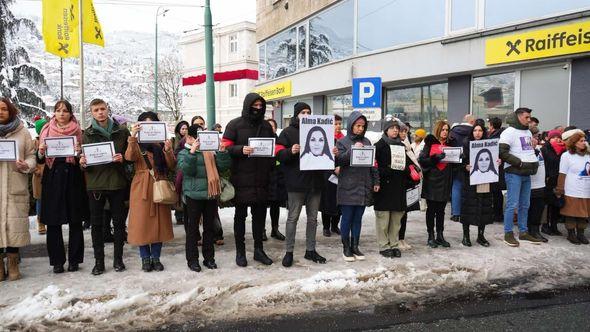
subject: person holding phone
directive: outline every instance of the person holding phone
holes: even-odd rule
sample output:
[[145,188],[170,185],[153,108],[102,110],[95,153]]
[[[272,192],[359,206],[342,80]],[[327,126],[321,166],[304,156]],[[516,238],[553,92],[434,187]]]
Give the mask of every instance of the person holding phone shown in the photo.
[[54,117],[41,129],[37,159],[38,163],[44,165],[42,180],[42,198],[41,213],[44,222],[47,226],[47,249],[51,266],[54,273],[63,273],[66,260],[65,247],[62,230],[62,225],[68,225],[69,232],[68,243],[68,272],[78,271],[79,264],[83,263],[84,253],[84,241],[82,221],[83,213],[81,206],[86,204],[84,188],[84,179],[79,163],[79,156],[50,158],[46,156],[47,146],[44,140],[48,138],[64,136],[76,136],[76,150],[78,154],[82,151],[80,145],[82,133],[80,126],[73,113],[72,106],[67,100],[60,100],[54,105]]
[[[0,206],[8,208],[0,209],[0,281],[7,279],[13,281],[21,278],[19,267],[19,248],[30,244],[29,221],[29,203],[28,174],[34,171],[36,164],[34,143],[28,130],[18,116],[19,111],[8,98],[0,98],[0,139],[16,140],[18,147],[17,161],[0,161],[0,183],[4,184],[0,188]],[[7,269],[5,265],[4,260],[7,256]]]

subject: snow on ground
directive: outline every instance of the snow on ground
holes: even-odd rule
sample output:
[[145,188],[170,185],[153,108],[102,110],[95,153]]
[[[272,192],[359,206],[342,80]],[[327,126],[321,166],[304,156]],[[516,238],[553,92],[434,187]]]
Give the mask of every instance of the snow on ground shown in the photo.
[[[374,212],[369,208],[365,214],[361,247],[368,258],[363,262],[345,263],[342,259],[339,237],[324,238],[318,226],[318,252],[328,258],[328,265],[318,265],[303,259],[305,222],[299,222],[294,267],[287,269],[280,264],[284,251],[284,243],[271,239],[265,244],[267,253],[276,262],[271,267],[263,266],[252,259],[252,238],[247,234],[248,268],[236,267],[233,239],[233,209],[222,209],[221,216],[224,225],[226,245],[216,247],[216,260],[220,269],[194,273],[187,268],[184,256],[184,229],[180,226],[175,227],[176,240],[163,246],[162,261],[166,268],[164,272],[145,273],[141,271],[137,249],[126,245],[125,256],[127,271],[118,274],[111,269],[112,256],[107,256],[107,272],[101,276],[91,276],[93,258],[89,231],[85,231],[86,245],[85,262],[78,273],[53,274],[46,258],[25,258],[20,266],[24,277],[17,282],[0,282],[0,329],[63,330],[121,330],[154,328],[191,320],[207,324],[213,321],[260,317],[264,318],[318,310],[361,309],[372,305],[396,302],[441,299],[493,289],[508,292],[530,291],[586,284],[590,279],[590,246],[573,246],[562,237],[551,237],[549,244],[540,245],[524,244],[519,248],[511,248],[502,243],[502,225],[496,224],[488,227],[487,236],[492,246],[484,249],[475,243],[476,230],[472,231],[473,248],[466,248],[461,245],[461,224],[446,220],[446,237],[453,246],[448,249],[430,249],[426,247],[424,214],[416,211],[410,214],[406,239],[414,248],[403,253],[401,259],[385,259],[378,254],[374,229]],[[281,226],[283,230],[287,211],[282,210]],[[33,242],[42,242],[43,238],[35,234]],[[112,245],[107,245],[107,255],[112,254]]]

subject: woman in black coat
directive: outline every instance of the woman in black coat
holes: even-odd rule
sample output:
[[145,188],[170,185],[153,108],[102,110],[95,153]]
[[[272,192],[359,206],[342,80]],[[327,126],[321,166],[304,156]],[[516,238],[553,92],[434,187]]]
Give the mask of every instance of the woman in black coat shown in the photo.
[[560,209],[562,205],[559,199],[555,196],[554,189],[556,188],[559,171],[560,160],[562,153],[566,151],[566,147],[561,138],[561,133],[557,130],[551,130],[548,134],[546,144],[540,149],[544,159],[546,182],[545,191],[545,195],[547,206],[547,223],[542,225],[542,232],[549,235],[556,235],[561,236],[562,234],[558,229],[557,224],[562,218],[560,214]]
[[[270,218],[271,218],[271,237],[272,237],[280,241],[284,241],[285,237],[279,230],[280,207],[286,207],[287,195],[287,191],[286,191],[284,175],[277,162],[272,169],[270,174],[269,191],[268,201]],[[277,122],[273,119],[268,119],[267,122],[271,125],[277,141],[278,141],[278,136],[276,135],[277,127]],[[266,230],[265,228],[263,235],[263,241],[267,241]]]
[[[470,165],[470,142],[485,139],[486,137],[486,128],[482,125],[477,124],[473,126],[468,138],[465,139],[463,147],[463,181],[461,215],[460,219],[463,226],[463,238],[462,245],[470,247],[472,246],[470,239],[469,229],[470,225],[478,226],[478,232],[477,243],[485,247],[490,245],[484,236],[485,226],[493,223],[494,218],[493,199],[493,195],[490,188],[490,184],[474,185],[470,185],[470,175],[474,165]],[[497,162],[492,159],[489,154],[490,163],[494,172],[498,173],[497,168]],[[493,171],[491,166],[489,171]]]
[[[450,245],[444,238],[444,217],[446,205],[450,198],[452,183],[452,172],[453,164],[441,163],[445,156],[445,154],[442,149],[446,147],[456,146],[456,141],[449,136],[450,126],[445,120],[439,120],[434,127],[433,133],[425,137],[425,145],[419,156],[419,160],[424,176],[421,197],[427,200],[426,220],[428,235],[428,246],[435,249],[439,246],[450,247]],[[434,235],[435,225],[436,219],[436,239]]]

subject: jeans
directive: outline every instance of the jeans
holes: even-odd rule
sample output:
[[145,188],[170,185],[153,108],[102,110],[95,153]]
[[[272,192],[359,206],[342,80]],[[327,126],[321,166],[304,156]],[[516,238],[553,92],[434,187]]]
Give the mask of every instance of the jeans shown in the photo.
[[306,231],[306,250],[311,251],[315,250],[316,241],[317,217],[321,199],[321,191],[310,191],[306,192],[288,192],[288,216],[286,224],[286,252],[293,252],[294,248],[297,224],[303,205],[306,205],[306,214],[307,218]]
[[341,205],[340,207],[342,212],[341,225],[341,239],[350,239],[351,237],[354,239],[359,239],[360,237],[362,222],[362,217],[365,210],[365,206]]
[[461,214],[461,200],[462,188],[463,184],[461,180],[457,178],[454,178],[452,183],[451,204],[451,215],[456,216],[460,216]]
[[125,201],[127,194],[125,189],[120,190],[104,191],[88,191],[89,205],[90,215],[92,228],[91,233],[95,259],[104,259],[104,235],[103,231],[104,215],[104,207],[107,199],[110,206],[110,211],[112,215],[114,228],[114,256],[115,260],[122,259],[123,252],[126,215]]
[[505,178],[507,187],[506,202],[506,207],[504,211],[504,233],[513,232],[513,221],[514,211],[518,209],[518,224],[519,232],[523,233],[527,232],[528,211],[530,204],[531,181],[529,175],[525,176],[509,173],[505,173]]
[[39,219],[41,216],[41,199],[37,199],[35,203],[36,213],[36,215]]
[[140,257],[143,259],[150,258],[160,258],[162,246],[163,246],[162,242],[157,242],[159,243],[154,243],[146,245],[140,246],[139,249],[140,253]]

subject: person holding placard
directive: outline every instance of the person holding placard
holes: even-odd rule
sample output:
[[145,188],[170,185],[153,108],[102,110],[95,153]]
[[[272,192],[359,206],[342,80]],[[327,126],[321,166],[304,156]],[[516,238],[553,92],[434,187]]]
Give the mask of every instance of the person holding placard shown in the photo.
[[532,145],[535,149],[535,154],[538,160],[539,164],[536,174],[531,175],[531,194],[528,215],[527,227],[530,235],[544,242],[548,242],[548,239],[543,236],[540,231],[541,221],[546,205],[545,193],[546,179],[545,159],[539,145],[540,139],[540,135],[538,127],[534,126],[530,129],[533,135],[531,141],[532,141]]
[[554,190],[557,184],[557,180],[559,175],[560,156],[567,150],[567,148],[561,137],[561,132],[558,130],[550,130],[547,136],[547,140],[541,150],[541,152],[544,158],[544,163],[546,174],[546,178],[545,195],[547,203],[547,223],[542,224],[542,232],[548,235],[555,236],[561,236],[562,234],[558,229],[558,224],[562,218],[560,214],[561,200],[556,197]]
[[[320,206],[321,215],[323,226],[323,235],[326,237],[330,237],[333,233],[340,235],[341,233],[339,227],[341,213],[337,203],[337,185],[340,168],[336,167],[333,171],[326,171],[324,175],[324,186]],[[340,139],[344,138],[344,134],[342,132],[342,117],[334,113],[334,141],[335,143]]]
[[254,239],[254,260],[258,261],[265,265],[270,265],[274,262],[264,253],[262,237],[265,223],[270,175],[275,159],[271,157],[263,157],[253,156],[254,148],[248,144],[251,138],[257,138],[274,139],[272,128],[268,122],[264,121],[264,116],[266,109],[266,100],[256,93],[249,93],[244,100],[241,116],[230,121],[227,125],[223,137],[223,142],[232,158],[231,175],[230,180],[235,189],[234,201],[236,205],[234,220],[234,233],[236,245],[236,264],[241,267],[247,266],[247,261],[245,253],[245,222],[249,206],[252,216],[252,232]]
[[[174,131],[175,135],[172,139],[173,144],[173,148],[175,152],[175,156],[178,154],[177,150],[179,151],[182,149],[181,142],[184,142],[186,135],[188,131],[189,123],[183,120],[177,123]],[[179,201],[174,208],[175,219],[177,225],[184,225],[184,206],[180,198]],[[174,174],[175,179],[182,176],[180,172],[177,169]],[[178,191],[180,197],[181,188],[177,188],[177,193]],[[174,182],[179,182],[178,180]],[[182,181],[180,178],[180,182]]]
[[[312,114],[310,105],[303,102],[299,102],[294,105],[294,112],[289,126],[282,131],[278,139],[277,157],[281,164],[281,168],[285,176],[285,180],[288,196],[287,206],[289,211],[286,224],[286,252],[282,262],[283,267],[290,267],[293,263],[293,254],[297,224],[302,209],[305,204],[307,218],[306,231],[306,252],[304,258],[313,262],[322,264],[326,263],[326,259],[317,253],[316,245],[317,216],[320,203],[324,170],[301,171],[300,167],[302,162],[300,156],[303,152],[300,145],[300,121]],[[323,141],[321,150],[328,143]],[[329,148],[326,153],[330,154]]]
[[200,151],[200,143],[197,137],[201,127],[193,124],[187,132],[185,147],[178,155],[178,167],[183,173],[182,195],[186,203],[186,210],[187,216],[185,224],[186,240],[185,244],[187,265],[191,271],[201,272],[197,242],[199,234],[199,221],[202,217],[203,229],[202,241],[203,259],[203,265],[209,269],[216,269],[214,242],[215,232],[215,220],[217,216],[218,206],[217,199],[221,193],[220,174],[230,168],[231,159],[222,143],[218,152],[208,151]]
[[420,144],[423,140],[424,137],[419,136],[419,134],[425,135],[425,131],[422,129],[417,129],[414,143],[410,143],[409,137],[408,135],[409,129],[406,124],[400,122],[399,136],[402,142],[405,146],[407,156],[412,162],[409,167],[410,169],[410,177],[412,180],[412,187],[406,191],[406,197],[408,193],[415,193],[418,197],[417,201],[413,204],[410,202],[401,220],[401,224],[399,232],[399,246],[400,250],[409,250],[413,247],[406,241],[405,236],[407,224],[407,212],[416,211],[421,209],[420,197],[422,176],[422,171],[418,159],[413,147],[416,141]]
[[407,208],[406,191],[415,182],[411,180],[409,168],[412,162],[406,153],[406,147],[399,135],[400,130],[400,126],[398,122],[388,121],[383,124],[383,134],[381,139],[375,144],[376,150],[376,162],[378,166],[379,178],[381,187],[379,191],[374,194],[374,208],[376,216],[376,229],[379,252],[382,256],[388,258],[401,257],[399,235],[399,231],[401,227],[401,220],[405,214]]
[[41,213],[44,222],[47,226],[47,248],[50,264],[53,268],[53,273],[63,273],[66,260],[65,247],[62,230],[62,225],[68,225],[69,235],[68,240],[67,271],[72,272],[77,271],[84,258],[84,241],[82,219],[83,205],[87,203],[83,198],[85,194],[84,189],[84,181],[79,162],[79,156],[61,157],[47,157],[47,139],[63,137],[75,137],[77,142],[75,148],[79,154],[81,150],[80,144],[82,133],[79,123],[73,113],[72,105],[66,100],[60,100],[54,106],[54,116],[43,128],[40,133],[40,142],[37,157],[38,163],[44,165],[42,180],[42,198]]
[[[34,171],[36,165],[34,144],[30,134],[18,115],[19,111],[8,98],[0,98],[0,140],[4,140],[11,149],[2,153],[0,157],[0,205],[5,208],[0,209],[0,281],[7,279],[13,281],[21,278],[19,267],[19,248],[30,244],[29,221],[29,203],[28,174]],[[4,257],[9,265],[5,268]]]
[[487,131],[485,127],[480,124],[475,124],[471,129],[469,135],[465,140],[463,146],[463,158],[462,172],[464,173],[461,177],[463,181],[461,199],[462,199],[460,220],[463,226],[463,236],[462,245],[469,247],[473,246],[470,239],[470,224],[478,227],[477,243],[485,247],[489,247],[489,243],[484,235],[486,225],[492,224],[494,219],[493,200],[493,195],[490,187],[490,183],[471,185],[470,174],[476,171],[474,166],[479,166],[479,168],[485,168],[486,173],[491,173],[496,172],[497,160],[493,160],[492,155],[488,149],[481,149],[475,159],[476,165],[470,165],[471,147],[471,143],[486,139]]
[[[457,164],[444,163],[440,161],[446,157],[443,148],[451,146],[456,146],[456,141],[449,136],[450,126],[445,120],[440,120],[436,122],[432,133],[425,137],[425,145],[419,156],[419,161],[424,174],[421,197],[427,200],[426,220],[428,236],[427,245],[432,248],[443,247],[450,247],[450,243],[445,240],[444,235],[444,225],[445,207],[450,198],[452,183],[452,169]],[[436,239],[434,234],[435,230],[436,225]]]
[[[163,143],[139,143],[137,138],[142,128],[142,124],[136,123],[132,128],[131,135],[128,139],[128,144],[125,154],[125,160],[133,162],[135,171],[131,185],[128,231],[128,244],[138,246],[144,272],[163,271],[164,267],[160,260],[161,250],[164,242],[171,241],[174,237],[171,216],[171,206],[166,204],[158,204],[153,201],[153,187],[156,180],[168,180],[168,173],[176,168],[176,162],[171,141],[167,140]],[[137,119],[141,123],[155,121],[159,121],[157,114],[153,112],[142,112]]]
[[359,244],[363,215],[366,207],[371,205],[373,201],[373,193],[380,191],[379,176],[376,167],[356,167],[352,154],[353,147],[361,148],[371,146],[371,142],[365,135],[367,128],[367,119],[358,111],[354,111],[349,115],[347,135],[335,143],[339,153],[336,156],[336,166],[340,168],[340,174],[338,178],[337,201],[342,213],[341,226],[341,237],[343,245],[343,257],[346,262],[365,259],[364,255],[359,248]]
[[555,192],[558,197],[564,197],[565,202],[559,213],[565,217],[565,225],[568,232],[567,240],[571,243],[577,245],[590,243],[584,234],[588,224],[588,220],[590,217],[590,151],[584,134],[580,129],[566,135],[570,137],[566,141],[567,151],[562,154],[560,163],[558,180]]
[[95,265],[92,271],[92,275],[99,275],[105,272],[104,256],[103,220],[105,204],[108,200],[113,221],[114,231],[114,250],[113,267],[116,272],[123,272],[126,268],[123,262],[123,251],[125,232],[126,209],[124,203],[128,194],[128,184],[124,162],[123,154],[127,149],[127,142],[130,134],[128,129],[109,117],[109,110],[105,101],[101,99],[95,99],[90,102],[90,109],[92,117],[91,124],[84,132],[82,140],[84,144],[113,142],[115,149],[112,163],[93,165],[87,165],[86,157],[82,155],[80,159],[80,163],[84,170],[86,175],[87,192],[89,200],[90,217],[92,227],[91,232],[95,261]]

